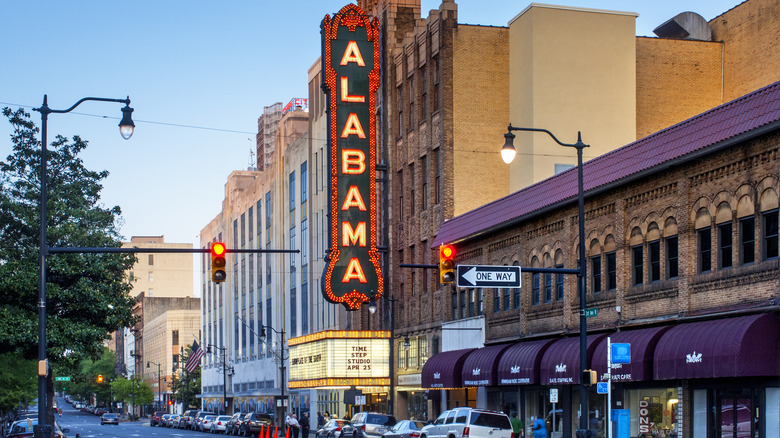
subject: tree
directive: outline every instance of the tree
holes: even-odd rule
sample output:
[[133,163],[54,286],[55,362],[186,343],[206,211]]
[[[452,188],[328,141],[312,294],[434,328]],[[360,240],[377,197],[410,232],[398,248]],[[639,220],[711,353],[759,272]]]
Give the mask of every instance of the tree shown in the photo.
[[[4,108],[3,113],[12,126],[12,152],[0,166],[0,351],[16,353],[27,359],[37,359],[38,330],[39,205],[40,185],[40,141],[35,137],[39,130],[25,111]],[[135,256],[127,254],[54,254],[47,257],[47,357],[52,364],[72,369],[84,358],[98,359],[101,355],[104,341],[110,338],[110,333],[133,324],[131,286],[125,273],[134,265]],[[121,211],[119,207],[104,208],[100,202],[101,181],[109,175],[107,171],[94,172],[86,168],[78,155],[87,147],[87,142],[75,135],[70,139],[57,135],[49,150],[47,219],[48,245],[60,247],[120,247],[121,243],[118,227]]]
[[[171,387],[174,398],[183,402],[184,410],[193,405],[197,406],[200,404],[196,396],[200,394],[201,384],[201,370],[198,366],[191,374],[182,368],[179,373],[173,373]],[[182,364],[185,364],[191,351],[191,346],[187,346],[180,359]]]
[[150,385],[134,375],[131,379],[127,379],[123,376],[119,376],[111,383],[114,399],[122,402],[128,405],[132,406],[130,412],[135,412],[135,406],[151,404],[154,400],[154,393]]
[[2,353],[0,357],[0,388],[4,388],[0,393],[0,418],[5,413],[19,407],[21,402],[24,408],[37,397],[37,365],[35,361],[21,358],[18,354],[10,353]]

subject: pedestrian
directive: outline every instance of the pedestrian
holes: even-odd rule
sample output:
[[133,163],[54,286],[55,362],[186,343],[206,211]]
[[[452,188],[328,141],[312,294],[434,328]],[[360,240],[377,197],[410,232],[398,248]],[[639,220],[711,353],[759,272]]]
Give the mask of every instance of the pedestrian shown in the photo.
[[547,432],[545,420],[541,418],[537,418],[533,425],[533,438],[547,438]]
[[303,438],[307,438],[309,437],[310,425],[310,421],[308,412],[305,412],[302,416],[299,422],[300,423],[301,431],[301,437]]
[[324,421],[326,422],[330,420],[331,418],[330,412],[326,411],[324,413]]
[[317,428],[319,429],[323,427],[325,423],[325,421],[324,417],[320,411],[318,411],[317,414]]
[[514,437],[520,438],[524,437],[524,426],[522,420],[519,419],[516,412],[513,412],[510,421],[513,429]]
[[297,419],[297,414],[292,414],[289,421],[289,425],[291,434],[291,438],[299,438],[299,434],[300,424]]

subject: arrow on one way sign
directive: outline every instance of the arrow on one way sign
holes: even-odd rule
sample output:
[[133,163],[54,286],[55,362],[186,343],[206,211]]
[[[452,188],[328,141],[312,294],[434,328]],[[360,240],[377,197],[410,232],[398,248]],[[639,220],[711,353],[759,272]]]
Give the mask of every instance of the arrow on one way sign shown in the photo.
[[517,288],[521,287],[521,270],[519,266],[490,266],[468,265],[457,265],[457,287],[494,287]]

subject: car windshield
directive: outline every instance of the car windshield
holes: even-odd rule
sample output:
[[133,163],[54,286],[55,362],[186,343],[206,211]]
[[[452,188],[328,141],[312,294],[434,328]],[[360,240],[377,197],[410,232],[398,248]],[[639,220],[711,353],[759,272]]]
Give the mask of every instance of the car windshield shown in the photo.
[[504,415],[500,415],[486,412],[471,412],[471,424],[475,426],[481,426],[495,428],[508,429],[512,428],[508,418]]
[[117,416],[117,414],[109,413],[107,413],[103,415],[105,418],[116,418]]

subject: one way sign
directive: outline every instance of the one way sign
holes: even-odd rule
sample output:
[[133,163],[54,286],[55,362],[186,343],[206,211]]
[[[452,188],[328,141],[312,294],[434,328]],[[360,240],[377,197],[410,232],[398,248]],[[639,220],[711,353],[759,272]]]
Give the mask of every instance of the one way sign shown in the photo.
[[521,270],[519,266],[497,266],[457,265],[457,287],[462,288],[473,287],[521,288]]

